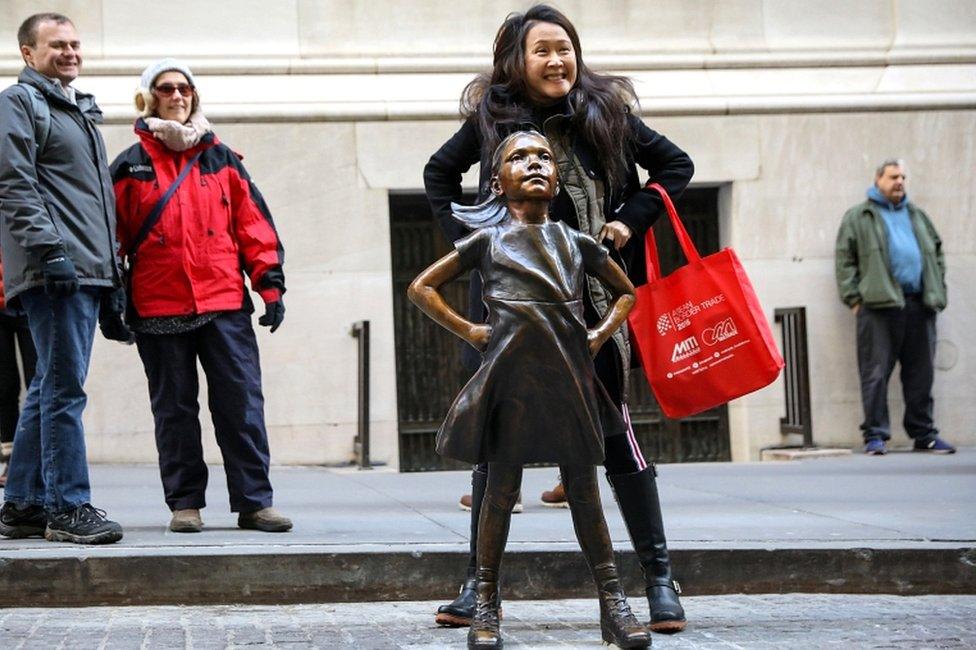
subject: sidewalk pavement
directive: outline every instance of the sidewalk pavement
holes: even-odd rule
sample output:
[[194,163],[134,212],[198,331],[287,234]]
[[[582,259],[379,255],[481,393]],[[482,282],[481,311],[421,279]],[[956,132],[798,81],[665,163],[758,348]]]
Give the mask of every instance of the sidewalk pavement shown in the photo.
[[[399,473],[384,469],[273,467],[277,507],[296,522],[293,532],[278,535],[240,530],[228,509],[222,469],[212,466],[204,533],[171,534],[156,467],[104,465],[91,467],[94,503],[123,525],[126,538],[111,546],[87,547],[43,541],[0,539],[0,606],[146,604],[286,603],[441,599],[453,594],[466,562],[469,517],[456,504],[470,483],[467,472]],[[784,462],[660,465],[659,483],[675,573],[689,595],[740,593],[806,593],[976,594],[976,449],[967,448],[950,457],[911,452]],[[569,512],[542,507],[537,496],[556,482],[556,469],[527,469],[522,487],[525,512],[514,516],[505,563],[509,598],[583,597],[590,593],[587,573],[574,538]],[[629,592],[640,593],[640,573],[611,492],[601,478],[607,520]]]
[[[436,627],[432,618],[439,601],[257,606],[50,608],[0,610],[0,647],[21,650],[57,648],[101,650],[254,648],[392,650],[455,650],[465,647],[467,628]],[[689,623],[685,632],[669,636],[654,633],[652,650],[808,650],[812,648],[865,649],[971,649],[976,647],[976,596],[918,596],[811,594],[688,597],[683,600]],[[589,598],[552,601],[506,601],[502,629],[506,648],[543,649],[602,648],[597,601],[591,594]],[[647,616],[646,600],[633,598],[634,610],[642,620]]]

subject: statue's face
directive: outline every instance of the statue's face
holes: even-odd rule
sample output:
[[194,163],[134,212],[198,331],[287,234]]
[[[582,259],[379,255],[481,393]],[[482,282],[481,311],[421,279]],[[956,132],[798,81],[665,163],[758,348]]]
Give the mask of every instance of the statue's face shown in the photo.
[[555,196],[558,180],[558,173],[553,154],[546,139],[538,134],[525,133],[510,140],[502,152],[499,170],[493,181],[493,190],[498,194],[503,194],[510,200],[551,200]]

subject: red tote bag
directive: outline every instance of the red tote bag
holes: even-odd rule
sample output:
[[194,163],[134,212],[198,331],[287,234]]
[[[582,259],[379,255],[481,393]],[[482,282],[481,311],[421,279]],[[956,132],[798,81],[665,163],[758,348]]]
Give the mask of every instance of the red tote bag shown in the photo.
[[709,409],[764,387],[775,380],[784,364],[761,306],[735,252],[727,248],[701,259],[665,189],[656,183],[646,186],[659,192],[688,263],[666,277],[661,278],[656,244],[652,230],[648,230],[645,241],[648,283],[636,288],[636,304],[628,318],[632,339],[637,347],[647,379],[665,415],[671,418],[681,418]]

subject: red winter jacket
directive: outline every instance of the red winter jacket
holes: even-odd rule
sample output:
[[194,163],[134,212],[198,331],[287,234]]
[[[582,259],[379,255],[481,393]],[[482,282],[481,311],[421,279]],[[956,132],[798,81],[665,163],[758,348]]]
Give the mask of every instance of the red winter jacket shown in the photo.
[[174,152],[153,136],[141,118],[134,128],[141,141],[120,154],[110,167],[117,201],[117,233],[122,255],[131,255],[129,247],[152,208],[173,182],[186,163],[199,150],[202,156],[169,201],[157,223],[138,248],[131,282],[132,300],[140,317],[174,316],[240,309],[246,304],[241,270],[247,272],[252,285],[266,303],[278,301],[284,291],[283,250],[265,201],[244,168],[239,156],[208,132],[197,146],[183,152]]

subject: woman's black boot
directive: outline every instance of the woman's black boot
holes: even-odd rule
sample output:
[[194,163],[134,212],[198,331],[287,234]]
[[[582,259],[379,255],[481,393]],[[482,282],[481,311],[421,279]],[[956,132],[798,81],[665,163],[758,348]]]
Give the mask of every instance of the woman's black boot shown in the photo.
[[639,472],[627,474],[606,475],[613,488],[622,514],[645,577],[646,591],[651,614],[649,626],[652,631],[669,634],[683,630],[687,624],[684,611],[679,599],[680,585],[673,579],[656,484],[656,470],[652,464]]
[[439,625],[454,627],[461,627],[469,625],[474,614],[477,600],[477,583],[475,578],[478,531],[478,524],[487,481],[487,472],[479,465],[472,473],[472,501],[470,531],[469,562],[465,581],[462,585],[458,596],[453,602],[439,607],[434,621]]
[[468,648],[503,648],[503,642],[500,631],[497,572],[483,568],[478,571],[477,580],[477,603],[468,634]]

